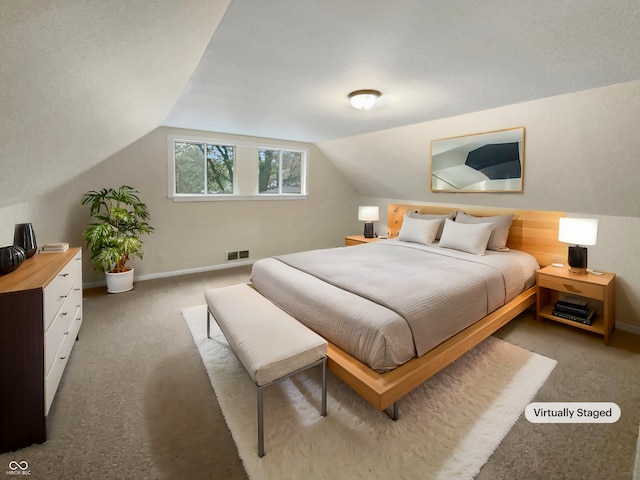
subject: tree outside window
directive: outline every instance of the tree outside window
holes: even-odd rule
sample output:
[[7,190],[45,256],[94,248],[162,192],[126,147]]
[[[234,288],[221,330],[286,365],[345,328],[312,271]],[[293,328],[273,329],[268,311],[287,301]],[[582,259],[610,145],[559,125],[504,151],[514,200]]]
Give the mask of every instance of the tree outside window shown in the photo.
[[233,178],[235,150],[233,146],[218,145],[192,142],[175,142],[175,194],[213,195],[220,194],[233,194]]
[[303,152],[282,150],[258,149],[259,163],[259,194],[302,194],[302,182]]

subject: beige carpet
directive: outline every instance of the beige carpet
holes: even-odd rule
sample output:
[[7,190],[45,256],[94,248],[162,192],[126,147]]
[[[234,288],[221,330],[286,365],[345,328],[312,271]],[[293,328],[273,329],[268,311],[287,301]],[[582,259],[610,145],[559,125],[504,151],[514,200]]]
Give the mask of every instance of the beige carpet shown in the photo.
[[491,337],[400,401],[400,420],[395,422],[373,408],[335,376],[328,375],[328,416],[324,418],[319,415],[321,377],[319,368],[301,373],[265,390],[265,437],[266,457],[257,457],[256,388],[229,347],[216,324],[212,322],[212,339],[206,339],[206,306],[184,308],[182,312],[191,331],[248,475],[252,480],[269,479],[373,479],[471,479],[477,474],[544,383],[555,366],[556,361]]
[[[0,455],[0,476],[4,475],[10,461],[28,461],[31,479],[54,480],[63,479],[248,480],[190,331],[180,312],[182,307],[203,304],[205,289],[249,281],[250,267],[239,268],[137,282],[134,290],[125,294],[107,295],[104,287],[84,291],[84,322],[47,420],[48,442]],[[640,337],[618,329],[612,334],[610,346],[605,346],[600,336],[554,322],[538,322],[528,310],[493,335],[521,348],[558,360],[558,364],[533,401],[614,401],[622,410],[622,418],[614,424],[531,424],[522,415],[478,473],[476,480],[516,479],[539,480],[628,480],[633,479],[640,415]],[[629,301],[623,287],[617,292],[619,301]],[[330,403],[328,420],[334,414]],[[401,405],[401,420],[407,416]],[[256,415],[249,413],[252,423]]]

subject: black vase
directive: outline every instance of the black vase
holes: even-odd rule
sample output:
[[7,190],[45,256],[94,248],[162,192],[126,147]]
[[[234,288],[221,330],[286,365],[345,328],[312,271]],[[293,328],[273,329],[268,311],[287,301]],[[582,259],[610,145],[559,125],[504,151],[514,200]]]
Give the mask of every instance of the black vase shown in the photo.
[[27,259],[28,258],[34,255],[37,250],[37,244],[34,230],[31,223],[15,224],[14,241],[14,245],[21,246],[25,251]]
[[15,246],[8,246],[0,248],[0,274],[4,274],[9,273],[16,269],[24,262],[26,258],[26,253],[21,247],[13,245]]

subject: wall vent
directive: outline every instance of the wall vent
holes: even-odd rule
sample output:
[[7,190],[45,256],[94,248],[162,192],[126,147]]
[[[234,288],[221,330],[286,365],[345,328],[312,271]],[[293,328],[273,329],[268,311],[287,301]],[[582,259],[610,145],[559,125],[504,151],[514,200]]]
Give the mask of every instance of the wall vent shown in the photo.
[[250,254],[249,250],[242,250],[238,251],[232,251],[226,252],[226,261],[235,261],[244,259],[248,259],[250,258]]

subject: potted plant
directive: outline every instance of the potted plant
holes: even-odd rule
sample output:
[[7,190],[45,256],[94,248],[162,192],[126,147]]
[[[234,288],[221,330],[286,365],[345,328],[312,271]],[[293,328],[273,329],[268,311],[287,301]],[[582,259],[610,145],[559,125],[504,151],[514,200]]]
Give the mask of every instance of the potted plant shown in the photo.
[[155,230],[148,223],[149,215],[146,204],[140,201],[138,196],[139,192],[131,187],[124,185],[117,190],[111,188],[98,191],[91,191],[83,195],[81,203],[90,207],[90,214],[96,221],[88,226],[83,232],[83,236],[88,246],[95,271],[106,273],[107,290],[110,294],[128,291],[133,288],[133,268],[126,265],[129,259],[133,257],[143,258],[142,242],[139,237],[143,234],[149,234]]

